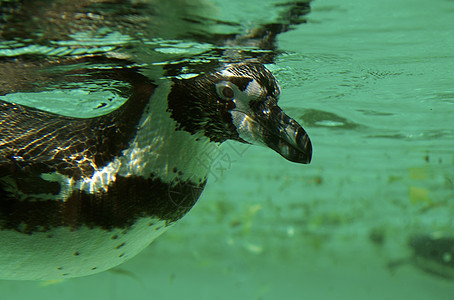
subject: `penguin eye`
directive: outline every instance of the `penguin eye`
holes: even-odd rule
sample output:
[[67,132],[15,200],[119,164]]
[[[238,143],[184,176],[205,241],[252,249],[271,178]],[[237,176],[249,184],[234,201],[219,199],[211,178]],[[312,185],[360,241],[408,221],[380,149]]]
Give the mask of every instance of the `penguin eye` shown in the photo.
[[234,97],[234,92],[231,88],[226,86],[227,87],[223,87],[221,91],[222,94],[225,98],[230,99]]

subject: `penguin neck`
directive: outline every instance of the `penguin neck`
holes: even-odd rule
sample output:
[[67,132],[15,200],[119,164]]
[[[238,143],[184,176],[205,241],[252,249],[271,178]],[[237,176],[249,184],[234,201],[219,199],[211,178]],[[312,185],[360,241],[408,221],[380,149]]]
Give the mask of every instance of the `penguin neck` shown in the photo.
[[218,144],[213,142],[201,132],[192,133],[178,129],[178,123],[172,118],[168,108],[168,98],[172,85],[170,81],[166,80],[160,83],[149,100],[138,123],[136,134],[130,142],[128,147],[118,159],[121,163],[119,174],[123,176],[135,175],[147,178],[158,177],[165,182],[171,182],[191,180],[196,183],[205,180],[210,168],[210,154],[217,150]]

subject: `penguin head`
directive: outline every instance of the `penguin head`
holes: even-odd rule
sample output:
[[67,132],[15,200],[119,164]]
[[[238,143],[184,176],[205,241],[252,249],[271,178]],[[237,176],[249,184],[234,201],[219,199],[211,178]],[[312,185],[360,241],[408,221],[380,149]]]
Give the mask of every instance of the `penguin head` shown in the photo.
[[193,78],[176,81],[168,97],[168,107],[172,117],[178,124],[178,129],[187,131],[193,134],[202,133],[214,142],[222,142],[228,139],[235,140],[245,143],[264,145],[274,150],[289,161],[306,164],[310,162],[312,153],[312,148],[310,140],[305,130],[293,119],[286,115],[277,104],[280,93],[280,88],[274,76],[260,63],[240,63],[238,64],[231,64],[216,72],[202,75]]

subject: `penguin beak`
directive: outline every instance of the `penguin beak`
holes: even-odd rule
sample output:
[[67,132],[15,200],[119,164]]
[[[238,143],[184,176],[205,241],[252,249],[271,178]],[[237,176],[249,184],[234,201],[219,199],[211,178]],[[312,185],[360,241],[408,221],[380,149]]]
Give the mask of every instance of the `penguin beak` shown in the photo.
[[312,145],[307,133],[296,121],[285,114],[279,106],[275,105],[267,107],[261,105],[248,112],[236,109],[232,110],[232,117],[240,137],[244,140],[252,144],[262,144],[274,150],[286,159],[292,162],[306,164],[310,163],[312,154]]

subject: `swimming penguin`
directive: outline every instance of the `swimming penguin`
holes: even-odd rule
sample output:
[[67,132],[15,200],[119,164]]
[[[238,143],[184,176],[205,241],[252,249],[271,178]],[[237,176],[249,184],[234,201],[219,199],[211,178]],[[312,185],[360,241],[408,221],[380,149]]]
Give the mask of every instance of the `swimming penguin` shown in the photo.
[[185,215],[198,199],[206,183],[208,171],[205,152],[227,140],[266,145],[291,162],[310,163],[312,150],[308,135],[298,123],[286,115],[277,105],[280,90],[275,78],[263,65],[256,63],[231,64],[216,72],[187,79],[161,83],[156,87],[144,78],[125,104],[110,114],[92,118],[75,118],[62,116],[7,102],[0,102],[0,238],[3,242],[0,248],[0,274],[1,278],[42,279],[83,276],[111,268],[134,256],[171,225]]
[[[96,48],[86,50],[73,46],[69,55],[37,60],[34,56],[18,54],[0,59],[0,74],[8,74],[8,78],[0,76],[0,95],[13,94],[18,91],[41,91],[57,82],[66,86],[89,83],[95,81],[122,83],[118,93],[127,99],[120,107],[108,113],[92,117],[76,117],[57,114],[11,102],[0,101],[0,279],[61,279],[94,274],[116,266],[133,257],[188,212],[197,201],[208,179],[210,160],[208,155],[226,140],[263,145],[272,149],[289,161],[305,164],[311,162],[312,148],[308,134],[295,120],[287,116],[277,105],[280,89],[275,77],[261,64],[252,60],[221,64],[212,70],[191,78],[182,79],[174,76],[152,77],[137,64],[124,58],[122,51],[102,53]],[[74,14],[62,11],[60,5],[71,6],[74,1],[58,1],[55,12],[45,9],[39,11],[59,20],[53,23],[66,26],[65,19],[76,16],[70,26],[81,24],[87,28],[93,23],[120,18],[114,10],[110,19],[108,15],[99,18],[94,13]],[[0,26],[3,36],[23,34],[27,18],[13,18],[8,20],[24,20],[17,24]],[[46,24],[34,24],[47,18],[33,18],[31,28],[53,29]],[[268,43],[279,31],[263,31]],[[77,29],[63,27],[61,39]],[[8,11],[22,13],[30,10],[20,7]],[[122,26],[132,23],[129,12]],[[46,36],[44,32],[36,35],[39,40]],[[132,53],[133,61],[140,56]],[[42,5],[51,5],[45,0]],[[177,64],[168,64],[169,69]]]

